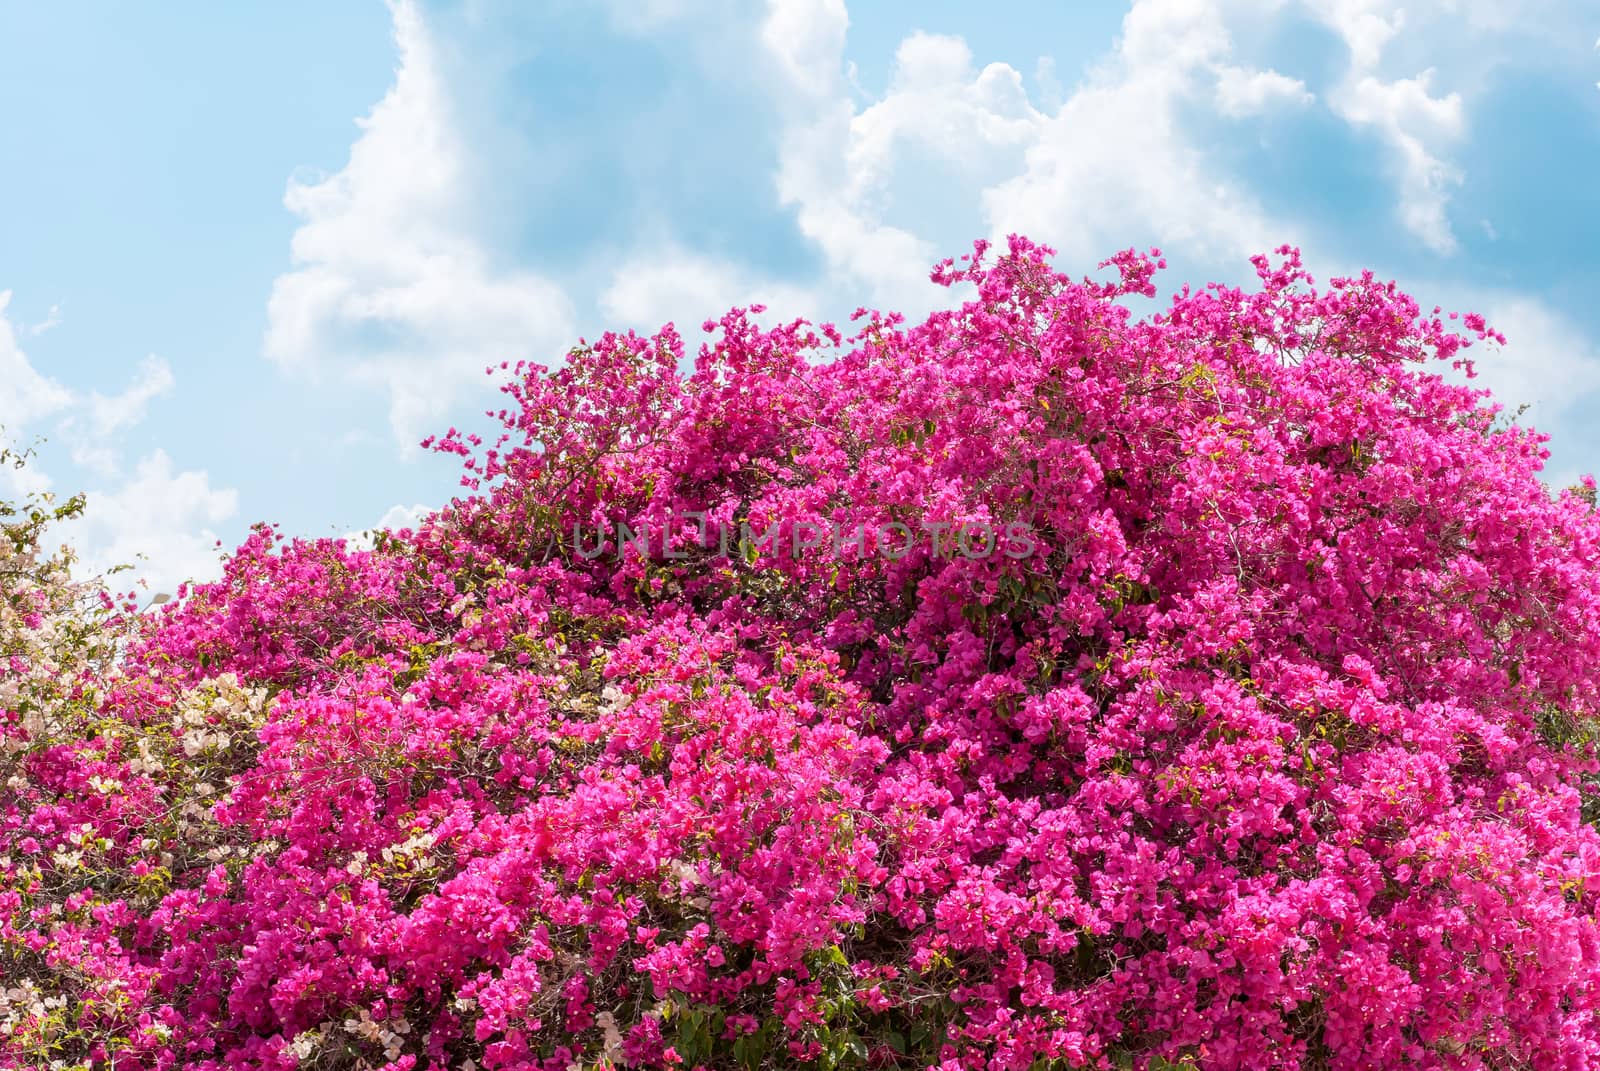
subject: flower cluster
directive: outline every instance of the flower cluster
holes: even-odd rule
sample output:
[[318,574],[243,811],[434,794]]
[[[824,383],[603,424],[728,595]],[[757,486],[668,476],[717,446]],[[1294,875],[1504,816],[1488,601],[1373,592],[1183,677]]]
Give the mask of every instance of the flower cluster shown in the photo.
[[[855,337],[801,322],[763,330],[744,309],[715,321],[692,363],[677,333],[609,335],[574,350],[561,368],[511,367],[496,442],[452,431],[430,445],[464,459],[466,493],[413,529],[381,534],[370,549],[255,530],[223,572],[145,619],[71,610],[63,577],[6,587],[0,610],[0,942],[0,1067],[220,1071],[645,1068],[1600,1068],[1600,837],[1593,828],[1600,671],[1600,530],[1591,487],[1553,495],[1540,481],[1545,439],[1500,418],[1487,394],[1440,375],[1493,333],[1479,317],[1453,322],[1367,274],[1316,288],[1291,248],[1257,259],[1258,285],[1182,290],[1162,313],[1136,320],[1127,298],[1153,295],[1159,253],[1113,257],[1114,282],[1074,281],[1050,267],[1051,251],[1016,238],[933,272],[967,299],[918,325],[864,310]],[[668,533],[688,513],[715,531],[1023,530],[1031,553],[971,555],[794,540],[794,554],[727,554],[689,532],[667,549],[565,554],[574,530]]]

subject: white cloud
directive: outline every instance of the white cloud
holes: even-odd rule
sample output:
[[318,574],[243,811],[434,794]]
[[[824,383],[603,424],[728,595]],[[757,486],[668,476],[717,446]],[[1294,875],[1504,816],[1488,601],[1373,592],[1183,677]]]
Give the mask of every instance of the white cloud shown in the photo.
[[1369,128],[1377,133],[1389,150],[1398,188],[1398,214],[1403,226],[1431,249],[1446,255],[1458,247],[1447,214],[1451,189],[1462,181],[1462,173],[1446,158],[1445,149],[1465,132],[1465,117],[1461,95],[1454,92],[1436,98],[1430,90],[1435,71],[1430,68],[1409,78],[1387,79],[1376,73],[1385,48],[1406,25],[1405,11],[1391,0],[1339,0],[1312,8],[1315,14],[1342,36],[1350,52],[1350,63],[1342,81],[1328,96],[1332,110],[1352,126]]
[[1032,107],[1018,71],[1003,63],[994,63],[975,73],[971,52],[962,38],[916,32],[904,40],[897,51],[892,84],[886,97],[863,111],[852,121],[848,163],[858,196],[866,196],[890,181],[895,150],[901,144],[914,144],[981,175],[1007,163],[1020,164],[1020,151],[1037,139],[1046,117]]
[[1304,105],[1313,102],[1314,96],[1301,80],[1284,75],[1274,70],[1253,71],[1230,65],[1222,68],[1217,78],[1216,99],[1217,107],[1223,114],[1234,117],[1244,117],[1263,113],[1275,107]]
[[715,9],[716,14],[723,15],[728,5],[726,0],[604,0],[603,6],[613,28],[622,33],[633,35],[643,35],[655,32],[673,24],[708,14],[708,8]]
[[284,204],[303,221],[292,241],[295,268],[274,281],[264,353],[284,367],[314,374],[327,370],[346,381],[375,385],[389,392],[391,427],[407,449],[445,413],[466,384],[500,361],[551,356],[572,341],[574,316],[562,288],[532,273],[498,269],[473,217],[473,158],[456,127],[437,51],[414,0],[393,0],[391,6],[400,61],[393,87],[364,120],[345,169],[318,182],[290,181]]
[[[183,579],[212,579],[220,574],[215,528],[237,514],[237,493],[232,489],[212,487],[206,471],[176,471],[168,454],[158,449],[140,460],[132,474],[119,480],[113,488],[88,491],[84,515],[68,531],[86,569],[97,573],[121,564],[133,565],[133,578],[144,580],[153,592],[171,593]],[[113,577],[113,586],[127,586],[126,576]]]
[[[1591,32],[1594,24],[1593,9],[1567,0],[1411,0],[1407,10],[1415,8],[1440,19],[1463,24],[1474,31],[1503,37],[1512,34],[1539,39],[1546,45],[1558,43],[1564,49],[1581,41],[1581,35]],[[1547,61],[1551,58],[1547,50],[1541,47],[1542,59]]]
[[[1481,311],[1489,325],[1506,336],[1506,346],[1477,342],[1467,353],[1477,373],[1470,385],[1489,389],[1508,417],[1527,407],[1517,422],[1555,435],[1551,443],[1552,457],[1543,479],[1553,487],[1571,486],[1584,472],[1595,472],[1593,449],[1598,444],[1591,415],[1600,404],[1600,347],[1584,327],[1537,297],[1510,292],[1434,286],[1431,291],[1452,293],[1451,307]],[[1468,382],[1460,372],[1450,372],[1446,377],[1455,382]]]
[[1384,48],[1404,27],[1405,11],[1392,0],[1330,0],[1312,7],[1314,13],[1341,36],[1350,51],[1350,66],[1357,71],[1367,71],[1377,66]]
[[1438,154],[1435,147],[1460,138],[1465,126],[1461,97],[1456,92],[1437,98],[1429,92],[1434,71],[1426,70],[1412,78],[1387,81],[1367,74],[1343,85],[1332,97],[1333,109],[1350,124],[1375,128],[1390,148],[1398,174],[1400,218],[1405,227],[1438,253],[1450,253],[1457,247],[1446,213],[1451,187],[1461,182],[1461,172]]
[[0,426],[7,438],[17,440],[31,433],[36,423],[59,412],[70,404],[72,396],[68,388],[36,371],[18,343],[17,334],[6,314],[12,295],[9,289],[0,291],[0,381],[6,384],[5,390],[0,390]]
[[[1284,223],[1270,218],[1246,188],[1215,168],[1189,128],[1184,108],[1208,100],[1236,115],[1309,98],[1302,82],[1275,71],[1259,71],[1233,63],[1224,13],[1273,9],[1277,0],[1135,0],[1116,48],[1061,104],[1031,101],[1019,71],[1001,62],[978,68],[964,39],[916,32],[900,43],[887,91],[858,110],[842,72],[847,15],[837,3],[772,0],[762,39],[778,75],[785,123],[777,182],[781,202],[795,209],[798,227],[825,255],[829,284],[867,293],[877,303],[915,315],[940,297],[926,279],[933,262],[970,238],[974,204],[993,239],[1020,232],[1059,248],[1066,263],[1084,269],[1128,243],[1130,234],[1158,234],[1164,244],[1213,260],[1237,260],[1293,237]],[[893,223],[898,208],[915,215],[909,226]]]
[[[841,0],[769,0],[761,38],[784,120],[777,184],[781,202],[795,211],[798,228],[825,255],[830,281],[909,311],[926,289],[924,261],[951,251],[951,235],[978,196],[992,239],[1017,230],[1056,246],[1075,263],[1123,247],[1134,233],[1159,236],[1164,247],[1216,264],[1296,238],[1287,221],[1271,217],[1251,191],[1247,175],[1232,176],[1206,140],[1204,111],[1240,118],[1323,100],[1335,117],[1371,135],[1394,185],[1396,219],[1422,246],[1444,255],[1458,248],[1449,208],[1464,175],[1458,157],[1467,135],[1470,95],[1492,86],[1496,69],[1535,56],[1575,75],[1590,55],[1574,6],[1553,0],[1296,0],[1292,5],[1335,31],[1349,59],[1331,85],[1311,87],[1293,71],[1255,66],[1235,53],[1232,30],[1253,50],[1291,0],[1132,0],[1113,52],[1086,72],[1064,100],[1048,56],[1038,61],[1033,100],[1013,67],[993,63],[979,74],[962,39],[915,33],[902,44],[887,91],[864,95],[848,76],[844,52],[850,19]],[[981,182],[977,193],[919,168],[930,159],[962,180]]]
[[777,61],[791,86],[814,97],[828,97],[836,88],[842,73],[842,55],[849,23],[844,0],[771,0],[761,34],[762,41],[769,54]]
[[397,504],[385,512],[371,528],[360,531],[346,532],[343,537],[350,548],[356,550],[371,550],[375,544],[374,531],[381,529],[395,531],[405,528],[416,529],[425,517],[435,512],[435,508],[420,504],[414,504],[409,507]]
[[62,306],[60,302],[50,306],[45,319],[28,327],[28,333],[36,337],[62,324]]
[[[0,499],[15,501],[51,491],[54,485],[48,475],[35,463],[30,463],[20,468],[8,463],[0,466]],[[14,448],[19,445],[8,436],[6,443]]]
[[76,402],[73,414],[62,422],[63,435],[71,444],[73,461],[105,477],[115,476],[120,468],[120,456],[114,445],[115,436],[143,421],[149,402],[173,389],[175,379],[167,363],[156,355],[149,355],[141,362],[133,382],[120,394],[105,396],[97,391]]
[[[948,164],[971,195],[962,202],[954,190],[946,191],[952,219],[968,211],[982,186],[1020,165],[1021,155],[1045,118],[1031,106],[1017,71],[1002,63],[975,70],[969,49],[961,38],[917,33],[905,39],[896,55],[892,82],[886,95],[857,113],[842,56],[848,20],[840,3],[779,0],[771,4],[761,36],[781,80],[778,90],[786,114],[776,183],[781,204],[794,208],[798,229],[824,253],[829,285],[868,296],[870,303],[914,313],[936,296],[926,276],[941,250],[929,237],[886,221],[885,212],[906,186],[901,154],[907,147]],[[923,186],[930,176],[916,174]]]
[[1600,350],[1581,327],[1544,303],[1525,295],[1489,294],[1476,302],[1489,324],[1508,338],[1504,348],[1476,346],[1469,352],[1478,374],[1474,384],[1492,389],[1495,399],[1512,412],[1525,403],[1529,408],[1527,421],[1549,430],[1549,425],[1575,413],[1592,411],[1600,385]]
[[1226,4],[1205,0],[1134,0],[1124,19],[1117,52],[1125,67],[1140,71],[1163,71],[1180,75],[1214,63],[1229,53],[1231,44],[1224,21]]
[[778,96],[785,114],[776,185],[781,205],[795,208],[798,229],[824,252],[831,282],[865,290],[878,303],[902,309],[916,301],[927,288],[926,272],[937,257],[931,243],[905,230],[883,223],[862,199],[862,182],[850,172],[849,160],[855,112],[842,58],[848,19],[842,0],[772,0],[760,38],[779,75]]
[[1021,173],[984,191],[984,207],[993,237],[1020,232],[1057,247],[1074,267],[1085,267],[1129,243],[1130,234],[1156,234],[1164,249],[1181,251],[1212,263],[1237,261],[1293,238],[1288,223],[1271,218],[1245,186],[1216,168],[1187,127],[1183,109],[1209,92],[1218,79],[1228,84],[1274,86],[1275,72],[1257,72],[1230,64],[1231,44],[1222,15],[1238,5],[1205,4],[1176,0],[1138,0],[1127,15],[1115,54],[1095,69],[1042,130]]
[[[127,389],[110,397],[94,391],[84,396],[36,372],[16,342],[16,330],[5,315],[11,292],[0,290],[0,377],[11,389],[0,391],[0,418],[8,439],[19,440],[48,429],[67,448],[73,461],[89,470],[110,489],[88,492],[85,516],[56,534],[74,545],[83,575],[98,574],[115,565],[134,565],[133,573],[112,579],[121,586],[142,578],[158,590],[171,590],[181,578],[216,575],[215,535],[210,528],[232,518],[238,506],[234,489],[212,487],[205,471],[177,471],[166,453],[158,449],[137,462],[131,475],[125,473],[119,435],[143,421],[149,401],[171,389],[175,381],[168,364],[153,355],[142,361]],[[0,468],[0,496],[15,497],[52,490],[58,482],[40,463],[44,455],[23,469]]]
[[610,283],[598,300],[599,309],[608,322],[651,332],[672,320],[686,339],[692,339],[703,321],[718,318],[731,307],[762,303],[783,322],[799,317],[813,319],[821,314],[817,294],[802,287],[762,280],[746,268],[668,243],[650,250],[638,252],[618,267]]
[[422,519],[435,511],[435,508],[421,504],[414,504],[409,507],[398,505],[391,507],[379,520],[376,527],[387,529],[416,528]]

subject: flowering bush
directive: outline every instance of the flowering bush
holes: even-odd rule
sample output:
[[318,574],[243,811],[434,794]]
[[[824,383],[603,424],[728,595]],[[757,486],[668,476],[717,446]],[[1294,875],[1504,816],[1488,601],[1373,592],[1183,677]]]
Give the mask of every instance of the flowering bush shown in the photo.
[[256,530],[213,582],[143,621],[112,617],[124,655],[108,666],[46,653],[59,583],[27,586],[0,622],[11,663],[0,731],[0,1054],[5,1066],[142,1069],[995,1068],[1600,1068],[1600,844],[1589,818],[1600,658],[1600,536],[1591,487],[1552,496],[1540,481],[1543,437],[1500,421],[1485,394],[1439,376],[1492,330],[1470,315],[1462,333],[1370,275],[1315,290],[1292,249],[1257,261],[1257,288],[1183,290],[1164,313],[1135,321],[1124,299],[1151,294],[1159,255],[1120,254],[1115,283],[1075,282],[1050,268],[1047,250],[1015,238],[1004,256],[942,263],[934,280],[974,294],[916,327],[870,312],[849,349],[832,326],[759,329],[742,309],[723,317],[688,370],[678,335],[606,335],[555,371],[517,365],[495,443],[451,432],[432,445],[465,458],[467,494],[411,530],[380,534],[372,550]]

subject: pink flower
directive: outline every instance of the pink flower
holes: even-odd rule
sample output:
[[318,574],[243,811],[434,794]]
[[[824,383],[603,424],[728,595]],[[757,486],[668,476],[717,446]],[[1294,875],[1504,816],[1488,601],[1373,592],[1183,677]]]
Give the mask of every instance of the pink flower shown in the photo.
[[[765,330],[742,308],[714,320],[697,356],[673,330],[584,342],[557,371],[516,364],[495,442],[451,430],[432,447],[462,457],[468,494],[369,551],[257,527],[210,582],[146,619],[103,613],[62,567],[25,582],[9,615],[0,725],[0,936],[56,1006],[105,1008],[61,1035],[65,1060],[200,1071],[282,1071],[333,1050],[397,1070],[470,1057],[486,1071],[545,1071],[607,1060],[647,1069],[739,1058],[799,1065],[823,1055],[948,1069],[1143,1064],[1270,1069],[1505,1065],[1584,1068],[1600,1065],[1600,838],[1589,821],[1599,760],[1584,728],[1600,716],[1600,522],[1586,495],[1547,492],[1544,436],[1494,420],[1486,395],[1438,375],[1492,330],[1470,317],[1463,337],[1370,274],[1315,288],[1292,248],[1254,259],[1256,285],[1180,291],[1163,313],[1135,320],[1126,297],[1154,295],[1160,252],[1116,254],[1101,283],[1058,273],[1047,249],[1019,237],[933,270],[968,299],[917,324],[863,310],[855,338],[800,322]],[[649,531],[691,513],[749,540],[585,557],[562,552],[573,529]],[[953,553],[954,532],[1026,533],[1024,555]],[[49,1063],[13,1030],[0,1054],[22,1067]],[[800,531],[845,534],[798,550],[785,542]],[[882,550],[849,533],[909,530]],[[110,672],[98,641],[127,652]]]

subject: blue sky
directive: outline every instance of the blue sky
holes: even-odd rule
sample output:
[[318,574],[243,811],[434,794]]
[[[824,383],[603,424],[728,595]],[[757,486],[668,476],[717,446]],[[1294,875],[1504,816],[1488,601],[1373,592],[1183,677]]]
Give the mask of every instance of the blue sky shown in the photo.
[[477,426],[498,397],[482,368],[508,358],[557,359],[579,336],[673,320],[688,329],[733,305],[763,300],[777,317],[843,318],[859,303],[920,314],[949,295],[925,281],[931,262],[1015,230],[1059,248],[1061,267],[1083,274],[1121,247],[1161,245],[1173,266],[1165,282],[1247,279],[1249,254],[1295,242],[1319,278],[1371,267],[1431,304],[1484,312],[1510,339],[1503,353],[1479,354],[1486,383],[1553,437],[1552,482],[1600,468],[1600,9],[1578,0],[1158,0],[981,6],[952,2],[647,0],[137,5],[131,3],[0,4],[0,100],[6,105],[0,212],[0,423],[14,442],[46,438],[26,486],[90,494],[89,516],[70,534],[92,567],[133,560],[154,589],[216,571],[216,539],[230,546],[258,519],[317,536],[399,521],[456,493],[456,466],[415,446],[448,425]]

